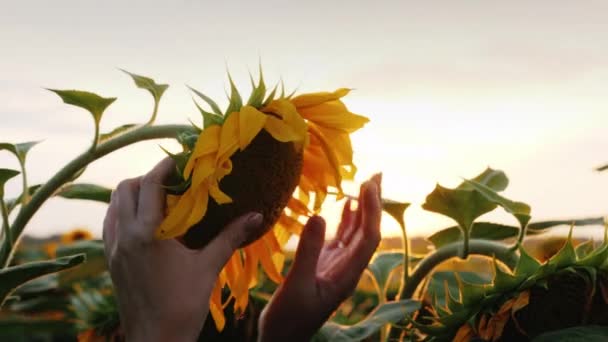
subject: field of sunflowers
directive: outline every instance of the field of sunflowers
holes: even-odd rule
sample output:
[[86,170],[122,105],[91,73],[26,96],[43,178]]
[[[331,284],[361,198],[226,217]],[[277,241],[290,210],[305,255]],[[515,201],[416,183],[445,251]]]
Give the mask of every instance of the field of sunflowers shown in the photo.
[[[92,341],[121,340],[123,335],[112,285],[105,262],[103,242],[92,238],[87,229],[77,229],[65,235],[38,240],[27,236],[27,222],[48,198],[55,197],[109,203],[112,189],[77,181],[86,166],[114,151],[143,140],[176,138],[183,150],[166,152],[176,162],[176,170],[167,187],[165,219],[156,232],[157,239],[179,238],[188,248],[204,247],[230,219],[252,210],[263,211],[267,232],[235,253],[222,271],[211,296],[210,314],[200,337],[200,341],[256,341],[258,316],[291,265],[293,254],[283,248],[290,238],[301,233],[304,220],[318,211],[325,201],[353,197],[342,189],[342,181],[352,179],[356,171],[349,134],[364,127],[368,118],[350,112],[341,99],[349,93],[348,89],[314,93],[288,93],[281,87],[267,87],[261,71],[250,95],[244,99],[230,78],[229,106],[224,110],[202,92],[191,89],[203,123],[180,125],[155,125],[159,102],[168,86],[147,77],[127,72],[137,87],[151,94],[154,108],[148,122],[141,124],[128,123],[104,134],[98,127],[105,109],[116,100],[80,90],[52,90],[66,103],[92,115],[94,132],[91,145],[43,184],[28,184],[26,169],[27,154],[38,142],[0,143],[0,149],[14,155],[22,169],[0,169],[0,194],[3,219],[0,282],[0,339],[4,341]],[[403,216],[410,204],[382,198],[382,209],[401,226],[402,239],[384,241],[369,265],[356,291],[315,335],[314,341],[576,341],[608,341],[608,223],[601,217],[536,222],[525,199],[512,200],[501,194],[510,183],[505,172],[487,167],[452,189],[438,185],[427,197],[422,209],[449,217],[455,224],[423,239],[409,239]],[[573,239],[572,232],[582,226],[605,226],[604,237],[601,241]],[[483,214],[500,209],[512,215],[518,224],[513,226],[478,220]],[[18,198],[4,198],[4,183],[21,178],[23,192]],[[570,226],[570,236],[563,238],[546,238],[553,227]]]

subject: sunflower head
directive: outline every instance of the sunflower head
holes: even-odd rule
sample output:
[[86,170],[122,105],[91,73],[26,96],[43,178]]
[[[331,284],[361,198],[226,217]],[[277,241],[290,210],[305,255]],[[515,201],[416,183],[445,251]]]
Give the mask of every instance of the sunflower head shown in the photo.
[[330,188],[342,195],[341,183],[343,179],[352,179],[356,171],[350,139],[350,134],[362,127],[369,119],[350,112],[340,99],[349,93],[349,89],[298,95],[287,95],[282,91],[278,95],[276,87],[267,94],[261,71],[258,83],[252,82],[253,90],[248,100],[244,101],[230,78],[231,93],[228,108],[222,112],[214,101],[199,91],[192,89],[195,95],[209,106],[208,111],[195,102],[203,118],[203,127],[198,129],[198,134],[183,134],[178,137],[184,151],[170,155],[176,162],[176,174],[171,177],[166,200],[166,217],[155,233],[158,239],[180,238],[188,247],[201,248],[218,234],[230,221],[245,213],[254,211],[263,214],[264,234],[244,243],[242,250],[236,252],[222,271],[213,292],[210,310],[220,331],[224,324],[222,290],[226,285],[230,290],[230,300],[234,299],[234,310],[243,312],[247,304],[249,289],[257,284],[257,271],[260,264],[271,280],[278,282],[282,279],[281,274],[284,258],[281,248],[293,234],[299,234],[302,228],[301,219],[320,208]]
[[93,237],[92,233],[86,229],[82,228],[76,228],[66,233],[62,234],[61,239],[61,243],[66,244],[67,244],[82,240],[91,240]]

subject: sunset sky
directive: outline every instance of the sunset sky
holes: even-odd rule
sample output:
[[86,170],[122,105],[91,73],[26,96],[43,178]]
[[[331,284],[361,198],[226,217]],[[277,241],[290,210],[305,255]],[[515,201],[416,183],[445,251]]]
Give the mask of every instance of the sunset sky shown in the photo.
[[[384,196],[414,204],[405,217],[412,235],[426,235],[453,222],[421,209],[420,204],[437,183],[454,187],[465,177],[473,177],[488,166],[505,171],[512,182],[504,195],[531,204],[533,220],[608,215],[608,174],[592,170],[608,161],[608,1],[311,1],[289,3],[285,1],[102,1],[21,1],[0,3],[0,141],[18,142],[45,139],[28,156],[29,183],[43,182],[90,144],[93,125],[89,113],[61,103],[58,97],[42,88],[80,89],[118,98],[102,119],[103,132],[121,124],[148,120],[152,97],[134,86],[131,80],[116,68],[123,68],[171,85],[160,105],[159,123],[187,123],[187,119],[201,121],[185,84],[190,85],[221,101],[227,86],[226,65],[246,95],[249,91],[248,69],[257,74],[257,60],[261,59],[268,84],[284,80],[287,88],[307,92],[347,87],[355,89],[344,100],[353,112],[368,116],[372,121],[352,138],[359,171],[355,182],[344,187],[354,195],[359,183],[377,171],[384,172]],[[91,165],[80,180],[114,187],[121,179],[137,176],[149,170],[163,155],[158,144],[176,150],[176,145],[168,140],[137,144]],[[25,232],[40,236],[85,226],[100,234],[105,204],[51,199],[31,221]],[[336,222],[338,204],[332,204],[324,212],[332,229]],[[383,222],[384,235],[398,234],[397,225],[387,217]],[[7,153],[1,152],[0,167],[19,168]],[[21,192],[19,180],[7,184],[7,198]],[[486,218],[502,222],[516,222],[499,210]]]

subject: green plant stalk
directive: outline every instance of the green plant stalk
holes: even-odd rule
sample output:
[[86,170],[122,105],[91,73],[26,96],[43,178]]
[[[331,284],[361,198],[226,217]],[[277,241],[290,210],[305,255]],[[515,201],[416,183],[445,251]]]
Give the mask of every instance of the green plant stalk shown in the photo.
[[137,142],[162,138],[172,138],[176,137],[179,131],[188,130],[194,130],[191,126],[185,125],[162,125],[160,126],[143,126],[137,129],[125,133],[109,140],[97,146],[94,150],[90,149],[80,155],[74,159],[65,166],[34,193],[27,205],[23,206],[10,228],[11,239],[5,241],[0,250],[0,263],[6,267],[10,263],[12,256],[12,247],[19,238],[30,219],[45,201],[49,198],[63,185],[67,182],[80,170],[92,162],[114,151]]
[[[405,284],[409,283],[410,278],[409,269],[409,263],[410,245],[406,229],[405,222],[402,227],[402,234],[404,250],[403,269],[403,278],[398,293],[401,294],[405,286]],[[398,299],[402,299],[399,296]]]
[[3,192],[0,192],[0,208],[2,215],[3,222],[4,242],[5,244],[9,244],[8,248],[12,248],[12,243],[11,232],[9,226],[9,215],[8,210],[6,204],[4,200]]
[[148,122],[144,125],[150,126],[148,125],[152,125],[155,121],[157,116],[159,104],[159,101],[155,101],[152,115]]
[[100,123],[96,122],[95,125],[94,137],[93,142],[91,146],[89,151],[93,153],[96,149],[98,145],[99,141],[99,132],[100,134],[99,128],[99,124]]
[[27,176],[25,164],[25,160],[22,161],[20,157],[19,163],[21,170],[22,175],[22,179],[23,195],[21,199],[21,204],[24,205],[28,202],[30,198],[28,188]]
[[[447,260],[454,257],[459,257],[464,247],[464,241],[458,241],[442,246],[433,253],[426,257],[419,263],[399,297],[401,299],[407,299],[412,298],[419,285],[430,273],[435,267]],[[478,239],[471,239],[468,241],[471,255],[479,255],[491,257],[495,257],[504,263],[513,270],[519,258],[517,254],[504,244],[486,240]]]
[[463,236],[462,252],[461,257],[464,261],[467,258],[470,252],[470,233],[472,229],[472,223],[471,226],[469,226],[467,230],[463,229],[461,229]]

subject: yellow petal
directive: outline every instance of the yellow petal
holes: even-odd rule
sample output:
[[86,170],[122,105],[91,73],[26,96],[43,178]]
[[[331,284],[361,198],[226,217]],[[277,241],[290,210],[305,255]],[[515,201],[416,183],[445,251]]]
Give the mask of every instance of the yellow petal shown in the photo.
[[216,172],[216,164],[215,155],[211,154],[202,157],[197,160],[195,164],[195,168],[192,176],[192,180],[191,187],[197,188],[203,185],[204,182],[208,180],[208,178]]
[[231,203],[232,201],[231,197],[230,197],[219,189],[219,186],[216,184],[209,187],[209,193],[212,198],[219,204],[224,204]]
[[238,150],[239,136],[239,123],[240,113],[236,112],[230,114],[221,127],[220,142],[217,157],[216,157],[218,161],[227,159],[231,156]]
[[329,145],[322,133],[312,126],[310,126],[309,130],[312,135],[317,138],[319,143],[325,154],[327,159],[331,166],[331,171],[335,178],[336,186],[340,194],[342,191],[341,186],[341,182],[342,176],[341,178],[339,163],[333,150]]
[[300,114],[296,110],[292,103],[286,100],[276,100],[271,102],[268,106],[264,108],[264,111],[278,115],[280,118],[270,115],[267,118],[265,129],[277,140],[283,142],[288,142],[292,141],[305,142],[307,135],[307,124]]
[[303,94],[295,97],[290,101],[299,109],[305,107],[317,105],[326,102],[336,100],[348,94],[350,90],[346,88],[341,88],[333,92],[322,92]]
[[221,299],[222,285],[220,280],[218,279],[212,291],[210,301],[210,312],[212,316],[216,326],[217,330],[221,332],[225,326],[225,318],[224,313],[222,307]]
[[173,209],[157,229],[155,233],[156,238],[163,239],[173,238],[180,235],[176,233],[180,227],[186,221],[194,206],[194,198],[191,191],[188,191],[182,195]]
[[240,118],[239,127],[239,146],[242,150],[246,148],[255,137],[263,128],[265,124],[268,116],[255,108],[251,106],[244,106],[241,110],[239,120]]
[[282,277],[279,271],[276,270],[271,254],[263,239],[259,239],[258,241],[254,242],[251,246],[255,251],[261,263],[262,267],[264,271],[270,279],[276,283],[280,283],[282,281]]
[[185,224],[180,227],[178,236],[185,234],[188,229],[192,226],[199,222],[204,216],[207,210],[209,195],[207,186],[202,186],[198,189],[195,189],[193,196],[195,204],[191,210],[190,214]]
[[189,178],[193,168],[194,168],[194,163],[196,159],[201,157],[201,156],[216,152],[219,148],[219,143],[220,137],[221,127],[217,125],[214,125],[209,127],[202,131],[198,138],[197,142],[190,158],[187,163],[184,169],[183,177],[187,179]]
[[345,132],[351,133],[361,128],[370,120],[366,117],[349,112],[345,105],[340,101],[332,101],[319,104],[318,105],[304,108],[298,108],[298,112],[306,119],[319,125],[331,128],[343,130]]

